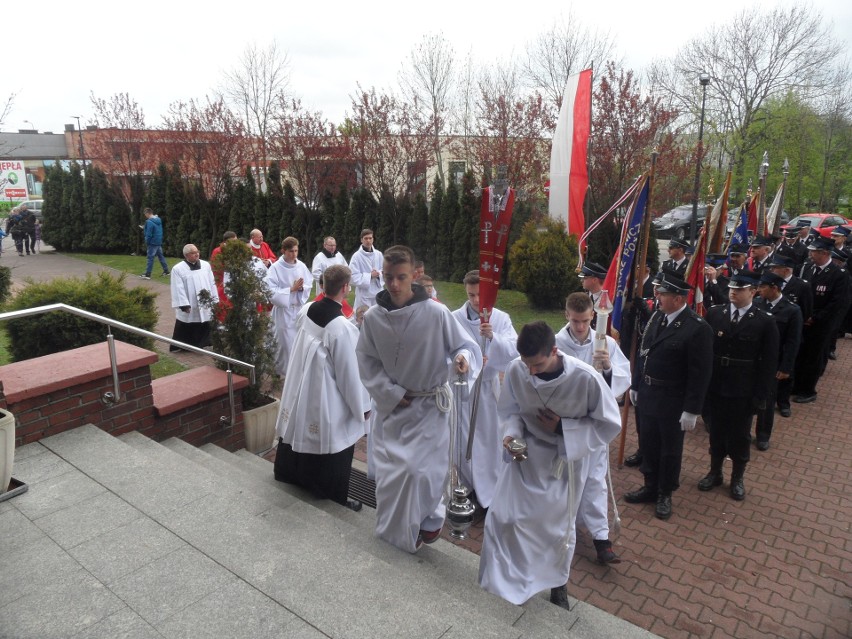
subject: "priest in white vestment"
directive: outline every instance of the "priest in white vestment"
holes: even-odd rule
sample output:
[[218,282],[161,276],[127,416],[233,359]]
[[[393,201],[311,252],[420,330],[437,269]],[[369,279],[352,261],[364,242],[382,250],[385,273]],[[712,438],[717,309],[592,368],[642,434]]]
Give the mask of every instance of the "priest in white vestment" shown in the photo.
[[346,265],[346,259],[337,249],[337,244],[334,237],[329,236],[324,238],[322,250],[314,256],[311,266],[311,271],[313,279],[315,283],[315,297],[324,291],[321,283],[321,279],[325,270],[332,265]]
[[[631,379],[629,361],[612,337],[606,336],[607,350],[595,350],[595,335],[591,327],[595,313],[592,300],[586,292],[576,292],[567,297],[565,311],[567,323],[556,335],[556,345],[559,350],[592,366],[601,374],[616,398],[629,390]],[[598,562],[602,564],[619,562],[618,556],[614,552],[609,538],[607,473],[609,466],[609,445],[602,445],[589,454],[583,463],[582,475],[586,479],[578,511],[577,525],[584,525],[592,536]]]
[[500,375],[518,355],[516,348],[517,334],[507,313],[495,308],[486,322],[480,318],[479,284],[479,270],[474,270],[467,273],[463,281],[468,300],[462,307],[452,313],[460,325],[487,355],[487,361],[482,372],[471,460],[466,460],[465,455],[470,428],[472,394],[468,394],[459,421],[461,447],[459,473],[465,485],[475,491],[477,503],[485,508],[490,507],[496,483],[503,466],[502,432],[499,426],[497,404],[500,392]]
[[349,265],[352,272],[352,280],[356,293],[354,304],[356,310],[363,306],[372,307],[376,302],[376,296],[382,289],[384,285],[383,272],[383,253],[374,247],[374,235],[372,230],[364,229],[361,233],[361,247],[352,255]]
[[377,517],[376,531],[378,536],[406,552],[415,552],[424,543],[432,543],[438,539],[445,519],[445,494],[449,465],[449,412],[452,406],[452,396],[448,381],[451,366],[459,374],[474,378],[482,364],[478,346],[461,328],[444,305],[432,301],[422,287],[412,283],[414,256],[410,248],[396,245],[385,252],[383,271],[387,289],[377,295],[377,304],[365,313],[357,349],[361,379],[376,405],[376,420],[372,430],[372,460],[376,477]]
[[518,440],[525,442],[527,458],[523,461],[508,461],[504,466],[486,519],[478,582],[486,590],[516,604],[524,603],[540,591],[551,588],[551,602],[567,608],[567,583],[576,540],[575,520],[583,485],[582,464],[585,457],[601,446],[605,446],[620,432],[620,417],[617,403],[602,377],[590,366],[556,349],[554,331],[543,321],[526,324],[519,334],[517,346],[520,356],[507,368],[498,408],[504,433],[504,445],[507,449]]
[[283,388],[276,430],[279,442],[275,463],[275,476],[277,480],[302,486],[321,498],[330,499],[357,511],[361,509],[361,502],[348,498],[349,480],[355,443],[366,434],[366,427],[371,407],[369,395],[361,383],[355,349],[360,332],[342,313],[342,303],[349,291],[350,271],[347,266],[334,265],[324,272],[325,294],[323,299],[307,305],[298,318],[297,331]]
[[[190,345],[202,348],[211,344],[210,327],[213,306],[220,300],[210,264],[200,258],[200,253],[195,245],[188,244],[183,247],[184,260],[173,268],[170,282],[171,296],[171,305],[175,310],[176,320],[172,338]],[[199,295],[202,291],[207,291],[213,304],[200,304]],[[170,351],[180,351],[180,347],[170,346]]]
[[270,301],[273,305],[272,316],[272,328],[276,341],[275,372],[282,376],[286,374],[290,352],[296,333],[296,320],[302,307],[309,301],[311,289],[312,276],[306,265],[298,259],[298,239],[288,236],[282,242],[282,256],[271,265],[264,280],[269,290]]

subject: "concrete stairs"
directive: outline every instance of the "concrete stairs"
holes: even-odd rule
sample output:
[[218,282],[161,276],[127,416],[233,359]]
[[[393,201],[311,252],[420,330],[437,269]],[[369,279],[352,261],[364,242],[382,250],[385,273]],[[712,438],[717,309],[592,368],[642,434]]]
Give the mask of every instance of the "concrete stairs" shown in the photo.
[[543,595],[517,607],[481,590],[476,583],[478,557],[441,539],[411,556],[373,537],[375,511],[366,507],[359,514],[274,480],[270,463],[242,450],[233,454],[211,444],[196,448],[176,438],[159,444],[133,431],[116,439],[93,426],[84,426],[18,449],[14,476],[30,484],[29,492],[0,504],[0,539],[12,539],[0,552],[0,637],[218,637],[295,637],[552,638],[651,637],[649,633],[580,601],[568,612],[550,604]]

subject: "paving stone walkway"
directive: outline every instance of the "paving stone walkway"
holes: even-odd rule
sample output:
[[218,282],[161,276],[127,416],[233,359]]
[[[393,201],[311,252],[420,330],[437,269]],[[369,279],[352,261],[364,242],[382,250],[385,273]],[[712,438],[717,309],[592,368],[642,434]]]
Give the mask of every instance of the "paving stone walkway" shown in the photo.
[[[852,631],[852,448],[852,337],[838,341],[837,361],[831,361],[818,389],[817,403],[794,406],[791,419],[777,417],[770,450],[754,451],[746,475],[747,500],[735,503],[727,494],[730,462],[726,462],[725,486],[702,494],[695,485],[708,469],[708,436],[700,426],[686,437],[681,489],[673,495],[674,515],[667,523],[654,518],[652,505],[625,505],[622,494],[641,485],[639,470],[615,467],[615,445],[612,454],[612,476],[621,519],[620,531],[610,535],[623,563],[607,567],[596,564],[590,537],[580,534],[569,586],[570,595],[670,639],[773,638],[849,639]],[[38,280],[97,271],[100,267],[56,253],[21,258],[5,252],[1,263],[13,267],[13,280],[19,284],[28,276]],[[156,290],[161,316],[157,331],[170,336],[173,320],[167,285],[159,281],[127,280]],[[480,548],[483,522],[477,523],[464,546],[476,553]],[[190,366],[210,363],[202,356],[180,353],[179,358]],[[627,455],[637,447],[632,418],[628,426]],[[365,462],[365,448],[360,446],[355,455]]]

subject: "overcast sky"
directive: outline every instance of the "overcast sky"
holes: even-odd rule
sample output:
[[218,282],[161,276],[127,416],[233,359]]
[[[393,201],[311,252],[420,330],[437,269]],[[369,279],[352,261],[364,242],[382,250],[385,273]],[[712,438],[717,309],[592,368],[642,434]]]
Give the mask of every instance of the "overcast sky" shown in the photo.
[[[365,88],[396,89],[398,71],[415,44],[426,34],[442,32],[461,61],[470,51],[479,64],[524,53],[526,43],[546,29],[572,6],[557,0],[491,3],[436,0],[425,3],[376,0],[330,0],[262,2],[176,0],[127,3],[86,0],[74,3],[45,0],[38,3],[13,2],[4,8],[5,60],[0,100],[15,92],[14,106],[3,127],[6,132],[30,127],[58,133],[79,114],[85,127],[93,112],[89,94],[104,98],[127,91],[143,108],[148,126],[158,126],[171,101],[211,96],[249,43],[265,47],[274,39],[289,54],[292,90],[307,105],[338,124],[344,118],[357,82]],[[607,0],[573,4],[573,14],[586,26],[610,31],[616,39],[616,52],[629,67],[639,70],[653,59],[669,57],[713,22],[721,22],[747,6],[774,6],[782,3],[771,1],[714,0],[709,2]],[[846,47],[852,51],[852,2],[848,0],[816,0],[813,4]]]

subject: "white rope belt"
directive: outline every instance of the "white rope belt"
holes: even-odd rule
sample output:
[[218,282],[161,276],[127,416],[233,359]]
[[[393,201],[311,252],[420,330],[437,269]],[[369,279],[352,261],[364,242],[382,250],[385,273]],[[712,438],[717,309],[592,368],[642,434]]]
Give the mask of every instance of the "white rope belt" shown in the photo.
[[409,397],[430,397],[434,396],[436,405],[439,411],[443,413],[450,413],[452,406],[452,392],[450,388],[449,383],[445,382],[444,384],[428,391],[414,391],[406,390],[405,395]]

